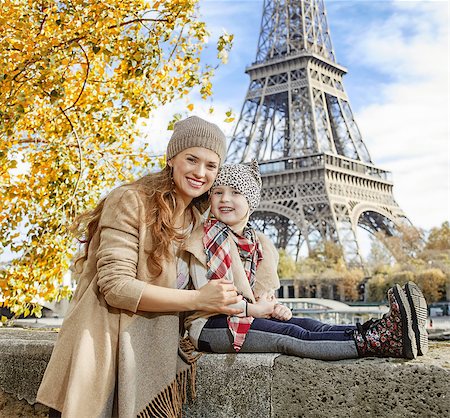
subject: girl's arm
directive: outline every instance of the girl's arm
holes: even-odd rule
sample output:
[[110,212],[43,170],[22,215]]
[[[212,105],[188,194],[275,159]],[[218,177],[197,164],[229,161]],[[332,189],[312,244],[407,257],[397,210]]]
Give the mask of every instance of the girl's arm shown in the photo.
[[289,308],[282,304],[278,302],[277,301],[275,297],[274,296],[275,306],[271,317],[282,321],[287,321],[291,319],[292,317],[292,312]]
[[275,301],[268,297],[267,293],[264,293],[258,298],[256,303],[251,303],[247,304],[247,312],[248,316],[252,316],[256,318],[264,318],[268,319],[268,318],[272,317],[275,305]]
[[265,292],[256,298],[257,302],[254,304],[248,304],[247,311],[249,316],[252,316],[258,318],[274,318],[283,321],[289,321],[292,317],[292,313],[290,309],[284,305],[278,302],[273,292]]

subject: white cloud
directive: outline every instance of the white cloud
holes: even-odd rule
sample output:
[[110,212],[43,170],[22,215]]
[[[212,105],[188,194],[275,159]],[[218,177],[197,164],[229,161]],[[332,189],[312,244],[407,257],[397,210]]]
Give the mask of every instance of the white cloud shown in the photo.
[[443,5],[417,4],[403,2],[395,5],[399,13],[394,13],[384,23],[377,20],[368,28],[364,37],[355,37],[353,54],[359,56],[364,63],[377,67],[393,78],[390,83],[381,84],[380,97],[382,101],[357,111],[356,118],[374,161],[394,173],[394,196],[415,225],[428,229],[449,219],[449,118],[448,41],[448,13]]
[[401,161],[406,158],[412,158],[418,155],[422,156],[431,155],[440,156],[448,150],[448,126],[447,122],[448,114],[448,104],[446,100],[446,94],[442,92],[442,87],[433,81],[419,82],[409,84],[397,83],[384,87],[384,103],[371,105],[358,112],[357,119],[374,160],[379,162],[396,160]]
[[435,3],[434,4],[405,2],[393,4],[393,11],[387,19],[377,18],[368,26],[364,27],[363,36],[358,32],[358,39],[354,39],[352,54],[368,66],[375,65],[379,71],[384,71],[387,75],[402,78],[408,78],[420,76],[429,77],[444,77],[449,73],[445,71],[445,66],[435,66],[439,63],[446,62],[445,55],[448,44],[448,11],[444,4]]

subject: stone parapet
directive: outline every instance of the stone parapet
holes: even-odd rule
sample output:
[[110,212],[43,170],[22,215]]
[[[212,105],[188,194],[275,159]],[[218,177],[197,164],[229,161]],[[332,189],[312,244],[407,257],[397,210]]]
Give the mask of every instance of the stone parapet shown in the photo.
[[[344,418],[355,417],[450,417],[450,341],[431,342],[429,355],[414,360],[365,358],[361,359],[329,362],[272,354],[230,354],[226,355],[204,354],[198,362],[197,397],[185,410],[185,416],[191,418],[257,417],[262,418],[285,417]],[[36,392],[50,356],[57,333],[49,331],[0,328],[0,417],[11,418],[22,417],[31,418],[48,416],[48,408],[35,403]]]

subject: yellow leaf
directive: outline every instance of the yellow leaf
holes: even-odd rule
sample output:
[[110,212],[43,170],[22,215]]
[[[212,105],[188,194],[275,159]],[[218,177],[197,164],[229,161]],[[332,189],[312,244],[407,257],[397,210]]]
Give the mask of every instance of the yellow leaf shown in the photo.
[[[16,258],[0,269],[1,301],[16,315],[39,315],[39,303],[67,296],[69,291],[62,290],[63,279],[76,246],[67,228],[77,215],[94,208],[102,194],[118,185],[119,180],[132,181],[145,174],[152,165],[165,166],[164,158],[150,158],[159,147],[156,137],[148,148],[141,150],[139,145],[146,131],[143,121],[157,108],[199,90],[202,97],[207,98],[212,92],[211,80],[218,60],[212,54],[208,63],[201,54],[209,35],[206,26],[195,13],[196,1],[189,0],[177,1],[111,0],[107,2],[71,1],[76,6],[58,9],[59,2],[23,0],[1,0],[0,26],[5,32],[0,39],[0,161],[4,169],[0,179],[6,185],[0,206],[0,231],[10,231],[2,237],[2,246],[8,246]],[[158,21],[135,22],[122,26],[132,15],[145,16],[150,10],[164,16],[165,23]],[[220,39],[220,47],[225,57],[233,38],[226,33]],[[173,116],[169,129],[181,118],[182,114]],[[187,110],[191,113],[196,107],[186,99]]]

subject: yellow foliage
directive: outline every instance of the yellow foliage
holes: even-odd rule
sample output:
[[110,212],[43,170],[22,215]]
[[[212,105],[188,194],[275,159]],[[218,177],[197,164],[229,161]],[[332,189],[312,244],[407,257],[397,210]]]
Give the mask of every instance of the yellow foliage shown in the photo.
[[367,281],[368,291],[368,301],[372,302],[377,301],[385,301],[388,289],[397,284],[403,286],[409,281],[415,282],[421,289],[428,303],[436,302],[442,300],[445,296],[445,288],[447,281],[446,275],[439,269],[423,269],[414,271],[404,270],[393,273],[385,274],[377,274]]
[[445,287],[447,283],[447,279],[445,275],[441,270],[437,269],[428,269],[419,273],[416,277],[416,281],[418,285],[421,289],[425,297],[429,303],[438,301],[442,300],[445,296]]
[[[212,65],[201,65],[201,52],[208,36],[205,24],[196,18],[196,1],[112,0],[104,3],[85,0],[61,0],[56,2],[21,0],[0,0],[0,191],[2,198],[0,221],[1,248],[9,248],[16,257],[0,273],[0,300],[17,315],[39,312],[39,302],[67,296],[68,290],[61,287],[61,281],[75,247],[66,229],[76,215],[93,206],[103,192],[120,182],[128,181],[146,172],[155,164],[146,148],[135,141],[140,135],[138,118],[145,118],[157,107],[187,94],[197,86],[205,99],[211,92]],[[222,61],[231,44],[232,36],[228,35],[217,40]]]
[[380,274],[376,274],[367,281],[366,286],[368,289],[368,302],[381,302],[386,300],[386,294],[389,288],[392,287],[393,283],[392,279],[390,277]]
[[362,271],[358,269],[352,269],[350,270],[345,270],[340,281],[342,285],[345,299],[350,301],[354,300],[358,300],[359,295],[358,290],[358,285],[363,281],[364,275]]
[[293,279],[297,272],[297,268],[295,260],[284,250],[282,249],[278,251],[279,253],[279,260],[277,270],[278,274],[281,279]]

